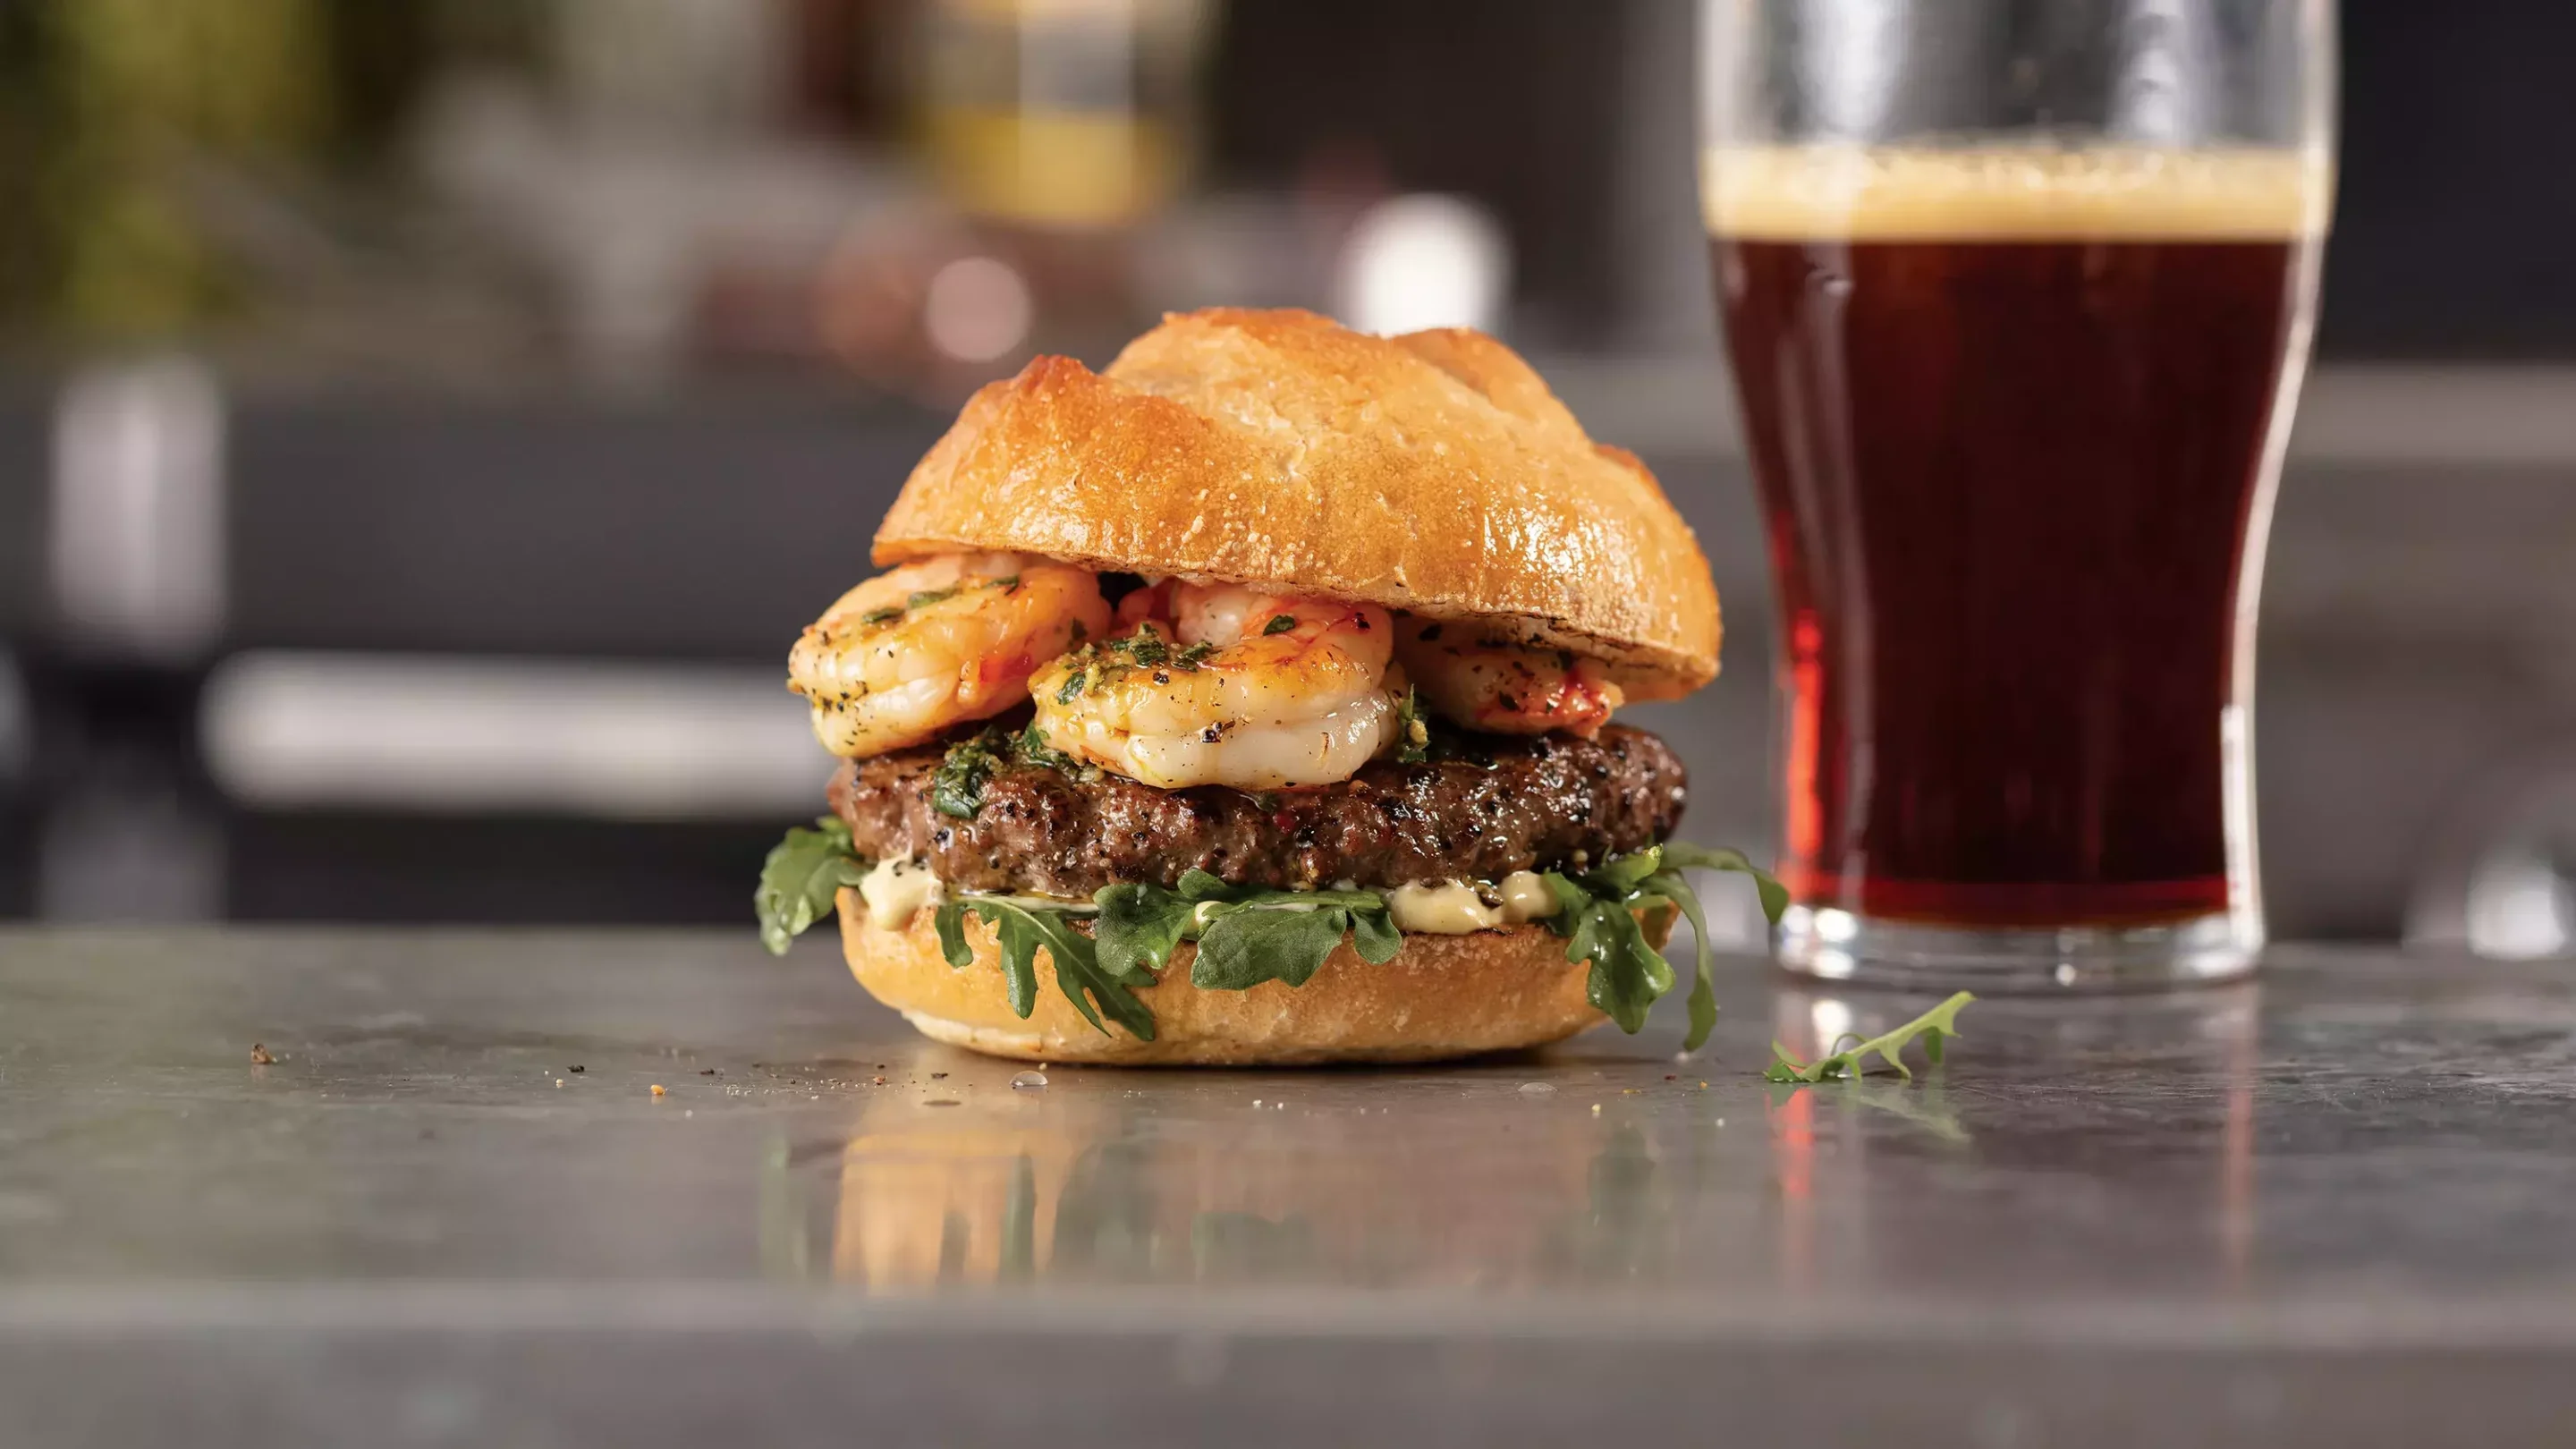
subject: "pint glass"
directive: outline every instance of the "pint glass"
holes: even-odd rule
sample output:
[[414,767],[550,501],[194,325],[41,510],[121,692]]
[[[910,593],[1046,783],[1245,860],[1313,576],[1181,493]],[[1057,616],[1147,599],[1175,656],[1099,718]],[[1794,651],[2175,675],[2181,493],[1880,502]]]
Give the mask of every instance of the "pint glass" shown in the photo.
[[2329,0],[1705,0],[1703,201],[1727,342],[1778,591],[1784,879],[1795,896],[1778,948],[1788,969],[1836,979],[2010,988],[2161,985],[2245,972],[2263,940],[2250,781],[2252,626],[2275,479],[2305,362],[2332,179],[2333,8]]

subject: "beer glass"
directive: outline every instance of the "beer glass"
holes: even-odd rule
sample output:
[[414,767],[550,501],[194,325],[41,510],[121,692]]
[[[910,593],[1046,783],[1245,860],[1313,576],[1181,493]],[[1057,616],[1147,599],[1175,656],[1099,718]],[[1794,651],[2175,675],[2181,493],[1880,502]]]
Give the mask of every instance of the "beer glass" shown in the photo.
[[2332,0],[1704,0],[1704,206],[1746,446],[1763,507],[1781,620],[1783,834],[1779,873],[1795,896],[1778,945],[1788,969],[1833,979],[2010,989],[2158,986],[2246,972],[2263,941],[2249,759],[2254,612],[2275,480],[2305,362],[2331,185]]

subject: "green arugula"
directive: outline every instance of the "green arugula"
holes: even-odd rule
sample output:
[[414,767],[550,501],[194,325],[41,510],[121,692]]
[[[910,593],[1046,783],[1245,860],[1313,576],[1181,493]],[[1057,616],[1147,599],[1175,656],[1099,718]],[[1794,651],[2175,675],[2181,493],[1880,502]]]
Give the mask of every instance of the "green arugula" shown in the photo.
[[771,954],[784,954],[795,937],[832,912],[838,888],[857,885],[869,867],[856,856],[848,825],[836,816],[818,817],[814,828],[792,827],[766,857],[754,898],[761,939]]
[[1772,1044],[1776,1059],[1764,1074],[1767,1080],[1778,1083],[1817,1083],[1863,1075],[1865,1058],[1875,1052],[1895,1074],[1911,1080],[1913,1072],[1899,1056],[1904,1046],[1920,1037],[1927,1062],[1937,1065],[1943,1060],[1946,1040],[1959,1036],[1955,1021],[1957,1013],[1976,998],[1962,990],[1917,1018],[1879,1036],[1868,1038],[1846,1032],[1827,1045],[1827,1054],[1812,1062],[1801,1062],[1776,1041]]
[[[1364,961],[1384,965],[1403,947],[1386,897],[1376,891],[1280,890],[1231,884],[1194,868],[1169,889],[1147,882],[1103,887],[1089,904],[971,894],[939,905],[933,920],[945,959],[957,967],[974,959],[962,923],[970,912],[995,929],[1009,1002],[1022,1018],[1034,1011],[1040,950],[1054,963],[1059,987],[1091,1024],[1105,1031],[1104,1014],[1144,1041],[1154,1037],[1151,1012],[1133,991],[1153,985],[1182,942],[1196,942],[1191,982],[1202,989],[1241,990],[1274,980],[1302,987],[1346,938]],[[1685,1048],[1704,1045],[1715,1019],[1712,946],[1701,901],[1683,871],[1706,868],[1751,876],[1766,914],[1776,922],[1787,893],[1739,852],[1672,843],[1612,859],[1589,871],[1544,875],[1559,908],[1544,924],[1567,942],[1566,960],[1590,963],[1586,998],[1630,1034],[1642,1029],[1652,1003],[1675,986],[1676,970],[1651,942],[1639,914],[1678,909],[1689,918],[1699,939]],[[838,888],[857,885],[867,870],[843,821],[829,816],[790,831],[765,863],[756,897],[762,940],[774,953],[831,912]],[[1061,768],[1070,763],[1031,728],[1017,734],[994,727],[953,746],[934,777],[933,804],[944,813],[971,819],[991,773],[1014,759]],[[1894,1051],[1919,1034],[1934,1058],[1963,995],[1908,1027],[1815,1064],[1797,1064],[1784,1053],[1771,1071],[1844,1073],[1871,1050],[1902,1070]],[[1091,916],[1089,935],[1072,923]]]
[[1293,615],[1280,614],[1272,617],[1265,625],[1262,631],[1264,636],[1271,636],[1286,632],[1296,627],[1297,621]]
[[1684,1050],[1698,1050],[1713,1029],[1717,1011],[1713,983],[1714,951],[1701,902],[1683,872],[1688,869],[1732,871],[1752,876],[1765,917],[1775,924],[1788,904],[1787,891],[1738,851],[1670,842],[1610,860],[1595,870],[1578,874],[1550,873],[1544,877],[1560,906],[1547,925],[1568,940],[1567,960],[1592,962],[1586,998],[1631,1034],[1641,1029],[1652,1002],[1672,987],[1672,966],[1649,942],[1635,916],[1641,910],[1679,908],[1693,924],[1697,949]]
[[1031,1016],[1037,998],[1036,953],[1045,950],[1061,991],[1087,1021],[1106,1035],[1103,1013],[1140,1040],[1153,1041],[1156,1027],[1150,1010],[1132,991],[1156,983],[1151,971],[1105,967],[1099,962],[1094,939],[1079,932],[1071,923],[1072,908],[1032,904],[998,896],[969,896],[949,899],[938,907],[933,922],[945,958],[953,968],[964,968],[975,959],[963,929],[963,918],[970,911],[995,929],[1008,1002],[1019,1017]]
[[1272,979],[1301,987],[1347,936],[1362,959],[1378,965],[1392,959],[1402,946],[1384,897],[1369,891],[1293,891],[1229,885],[1209,872],[1193,869],[1183,873],[1174,890],[1140,882],[1105,886],[1093,899],[1100,913],[1095,930],[1103,959],[1130,969],[1160,971],[1182,940],[1198,942],[1190,979],[1201,989],[1246,989]]

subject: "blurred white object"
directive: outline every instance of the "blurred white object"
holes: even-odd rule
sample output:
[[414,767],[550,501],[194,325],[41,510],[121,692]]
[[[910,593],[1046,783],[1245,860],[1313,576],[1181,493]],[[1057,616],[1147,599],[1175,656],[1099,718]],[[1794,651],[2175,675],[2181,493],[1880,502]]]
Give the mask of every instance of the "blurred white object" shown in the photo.
[[2533,959],[2566,955],[2576,948],[2576,754],[2558,754],[2510,762],[2467,793],[2467,803],[2436,836],[2406,916],[2409,944],[2464,948],[2481,958]]
[[60,394],[55,411],[49,526],[49,567],[55,606],[66,635],[90,649],[161,661],[183,661],[212,643],[222,626],[225,610],[224,404],[217,384],[205,366],[182,358],[86,369],[72,378]]
[[1462,326],[1497,331],[1509,282],[1509,244],[1499,223],[1484,209],[1462,198],[1437,195],[1406,195],[1379,202],[1360,215],[1343,246],[1335,286],[1335,311],[1347,325],[1362,331],[1389,335],[1426,328]]
[[460,659],[351,654],[251,652],[226,660],[208,679],[200,724],[206,763],[218,785],[238,801],[262,807],[377,807],[434,812],[525,811],[636,819],[716,818],[820,813],[831,763],[812,737],[804,704],[786,691],[776,670],[628,664],[586,660]]
[[1034,322],[1035,304],[1030,288],[1019,272],[1003,261],[982,255],[951,260],[934,273],[925,292],[923,328],[932,346],[952,360],[973,363],[989,362],[1012,354],[1026,339]]

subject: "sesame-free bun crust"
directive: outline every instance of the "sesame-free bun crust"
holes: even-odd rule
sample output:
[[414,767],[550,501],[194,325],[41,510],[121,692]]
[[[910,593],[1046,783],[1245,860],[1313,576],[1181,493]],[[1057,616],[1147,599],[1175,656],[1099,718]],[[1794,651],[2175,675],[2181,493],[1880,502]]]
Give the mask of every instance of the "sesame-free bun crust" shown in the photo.
[[1649,471],[1630,453],[1595,442],[1519,356],[1487,335],[1459,328],[1376,338],[1306,311],[1218,309],[1174,315],[1130,344],[1103,374],[1052,355],[980,390],[916,469],[875,537],[880,565],[958,550],[1018,550],[1098,569],[1264,585],[1482,623],[1493,632],[1602,659],[1631,698],[1678,697],[1715,676],[1722,624],[1706,558]]
[[[920,911],[900,930],[874,929],[855,889],[838,894],[843,951],[856,978],[870,993],[936,1040],[1011,1059],[1127,1065],[1292,1065],[1434,1061],[1556,1042],[1607,1019],[1586,1001],[1587,964],[1565,960],[1565,941],[1536,925],[1457,936],[1407,935],[1401,952],[1385,965],[1365,962],[1344,942],[1303,987],[1270,982],[1243,991],[1198,989],[1188,980],[1195,946],[1182,944],[1156,984],[1137,993],[1156,1018],[1156,1040],[1139,1041],[1112,1022],[1104,1035],[1079,1014],[1056,986],[1051,961],[1039,966],[1039,994],[1031,1017],[1019,1018],[1008,1005],[992,929],[970,914],[963,924],[975,958],[966,968],[951,968],[941,953],[930,911]],[[1667,909],[1641,915],[1649,939],[1659,947],[1670,932],[1673,913]]]

